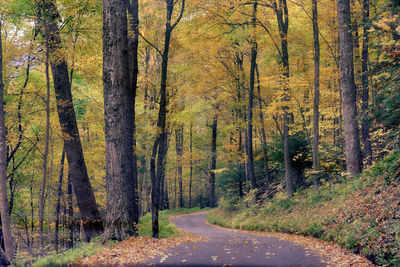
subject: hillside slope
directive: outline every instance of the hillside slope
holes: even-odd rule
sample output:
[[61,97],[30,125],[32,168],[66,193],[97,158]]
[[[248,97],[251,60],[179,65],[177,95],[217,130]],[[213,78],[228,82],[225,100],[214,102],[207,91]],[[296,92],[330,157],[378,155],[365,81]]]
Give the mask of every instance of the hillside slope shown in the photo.
[[254,191],[237,203],[231,199],[221,199],[219,208],[210,212],[208,218],[208,222],[227,227],[250,230],[280,232],[310,236],[328,241],[332,241],[354,252],[362,255],[378,265],[395,266],[400,265],[400,182],[398,177],[394,174],[399,163],[400,152],[393,152],[381,162],[373,166],[357,178],[346,180],[340,183],[325,183],[317,190],[310,188],[298,191],[293,198],[288,199],[282,191],[271,200],[266,201],[261,205],[255,201]]

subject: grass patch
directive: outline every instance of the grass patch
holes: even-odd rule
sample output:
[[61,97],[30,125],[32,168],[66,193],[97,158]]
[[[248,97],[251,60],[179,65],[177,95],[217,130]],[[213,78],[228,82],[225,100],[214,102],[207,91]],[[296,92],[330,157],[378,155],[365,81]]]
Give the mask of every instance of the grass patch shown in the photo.
[[[180,209],[162,211],[159,213],[160,233],[160,238],[165,238],[176,237],[179,233],[178,229],[174,225],[169,223],[169,217],[178,215],[191,213],[196,212],[205,211],[209,209],[191,208],[192,209],[184,208],[178,208]],[[139,235],[143,236],[152,237],[152,219],[151,212],[139,219]]]

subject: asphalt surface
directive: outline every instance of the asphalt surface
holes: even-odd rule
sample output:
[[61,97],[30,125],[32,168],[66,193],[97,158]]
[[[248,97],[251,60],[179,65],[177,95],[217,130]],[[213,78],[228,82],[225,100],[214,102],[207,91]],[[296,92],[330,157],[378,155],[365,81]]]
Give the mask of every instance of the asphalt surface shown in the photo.
[[210,226],[205,223],[207,214],[188,215],[180,217],[173,220],[177,227],[191,233],[207,237],[208,241],[204,242],[197,242],[182,244],[174,247],[165,252],[165,255],[156,257],[150,260],[146,266],[326,266],[321,263],[321,258],[310,251],[297,244],[271,237],[260,236],[255,234],[236,232]]

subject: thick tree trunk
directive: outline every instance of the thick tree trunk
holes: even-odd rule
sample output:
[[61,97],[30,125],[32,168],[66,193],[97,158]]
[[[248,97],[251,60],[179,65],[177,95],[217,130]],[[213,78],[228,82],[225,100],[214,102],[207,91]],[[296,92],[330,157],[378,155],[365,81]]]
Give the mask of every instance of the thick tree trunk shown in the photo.
[[352,175],[360,173],[362,169],[362,162],[360,145],[358,124],[357,115],[356,88],[354,78],[353,47],[353,41],[351,27],[350,5],[349,0],[338,0],[337,3],[338,23],[339,27],[340,53],[341,80],[342,90],[344,123],[346,155],[346,163],[347,171]]
[[136,84],[131,86],[131,82],[137,83],[130,68],[128,44],[127,15],[125,2],[117,0],[103,0],[103,76],[104,96],[106,155],[106,179],[107,207],[106,226],[103,239],[123,240],[129,236],[136,235],[135,225],[137,221],[137,184],[136,165],[134,161],[134,128],[133,124],[134,118],[134,103],[136,88]]
[[[312,151],[313,159],[313,170],[318,172],[319,166],[319,107],[320,89],[319,91],[320,83],[320,51],[319,34],[318,15],[318,11],[317,0],[312,0],[312,12],[313,14],[312,19],[313,27],[314,49],[314,88],[313,111],[313,153]],[[318,181],[315,178],[314,183],[317,186]]]
[[258,66],[258,64],[256,64],[257,84],[258,91],[259,105],[259,117],[261,128],[261,137],[262,147],[264,166],[264,179],[265,183],[269,183],[271,179],[269,169],[268,149],[267,147],[266,134],[264,122],[264,115],[262,109],[263,106],[261,96],[261,91],[260,76]]
[[183,144],[183,124],[180,125],[176,127],[178,128],[175,130],[176,142],[177,163],[178,178],[179,188],[179,207],[182,208],[184,207],[183,198],[183,190],[182,171],[182,164]]
[[14,251],[13,242],[9,212],[7,196],[7,158],[6,129],[5,121],[4,98],[3,68],[2,38],[1,33],[2,24],[0,20],[0,206],[1,224],[2,228],[5,251],[6,259],[3,260],[6,262],[8,258],[11,262],[14,257]]
[[63,147],[61,159],[60,164],[60,169],[58,186],[57,193],[57,198],[55,216],[55,232],[54,236],[55,242],[54,240],[55,246],[55,251],[58,252],[59,234],[60,213],[61,207],[61,198],[63,194],[63,183],[64,169],[65,155],[65,151],[64,147]]
[[65,149],[74,189],[81,217],[85,231],[85,240],[89,242],[91,238],[101,234],[103,231],[103,226],[88,175],[82,149],[72,97],[68,72],[67,62],[64,56],[58,25],[59,15],[55,4],[55,0],[47,0],[44,8],[47,12],[48,22],[48,32],[50,60],[54,83],[58,114],[65,145]]
[[363,91],[362,89],[362,136],[364,147],[365,165],[369,167],[372,163],[372,158],[373,154],[372,149],[370,138],[369,123],[368,115],[369,97],[369,83],[368,76],[369,54],[369,48],[368,50],[369,42],[369,0],[363,0],[363,32],[362,55],[362,74],[361,79]]
[[211,159],[210,181],[209,205],[211,208],[216,207],[215,185],[215,172],[216,168],[217,148],[217,132],[218,120],[218,116],[216,113],[213,117],[213,123],[211,127],[212,129],[212,134]]
[[[255,77],[255,73],[257,53],[257,43],[255,38],[254,33],[252,37],[251,59],[250,74],[250,78],[249,95],[248,102],[247,135],[247,161],[249,176],[253,190],[257,188],[257,181],[255,175],[254,167],[253,144],[253,107],[254,93]],[[256,18],[258,1],[254,1],[253,7],[252,22],[253,30],[255,30],[256,24]]]

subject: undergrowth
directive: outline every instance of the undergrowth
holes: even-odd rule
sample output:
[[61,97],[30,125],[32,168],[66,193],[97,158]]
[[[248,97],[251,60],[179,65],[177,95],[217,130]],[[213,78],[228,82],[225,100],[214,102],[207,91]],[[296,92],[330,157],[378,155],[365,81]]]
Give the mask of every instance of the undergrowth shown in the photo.
[[[101,241],[101,237],[97,237],[89,243],[77,243],[74,248],[58,253],[53,253],[44,257],[35,258],[33,257],[28,258],[27,255],[21,256],[17,259],[15,266],[25,266],[29,264],[32,266],[44,267],[57,266],[67,266],[72,264],[80,258],[91,256],[103,250],[107,246],[113,246],[116,241],[111,241],[104,244]],[[161,211],[159,214],[160,234],[160,238],[165,238],[176,237],[179,232],[175,225],[169,223],[169,216],[174,216],[182,214],[191,213],[201,211],[205,211],[205,209],[195,208],[188,209],[184,208]],[[138,227],[140,236],[152,237],[152,224],[151,213],[149,213],[140,218]]]
[[234,202],[230,199],[222,199],[219,204],[219,208],[210,212],[208,216],[208,222],[227,227],[258,231],[271,231],[305,235],[337,243],[343,247],[362,255],[378,265],[385,266],[400,266],[400,181],[393,175],[395,168],[399,165],[400,152],[393,152],[385,159],[366,170],[359,176],[352,179],[348,179],[341,183],[325,183],[317,190],[310,188],[298,191],[290,200],[284,192],[280,192],[271,200],[267,200],[260,206],[254,199],[255,192],[252,192],[238,202]]

